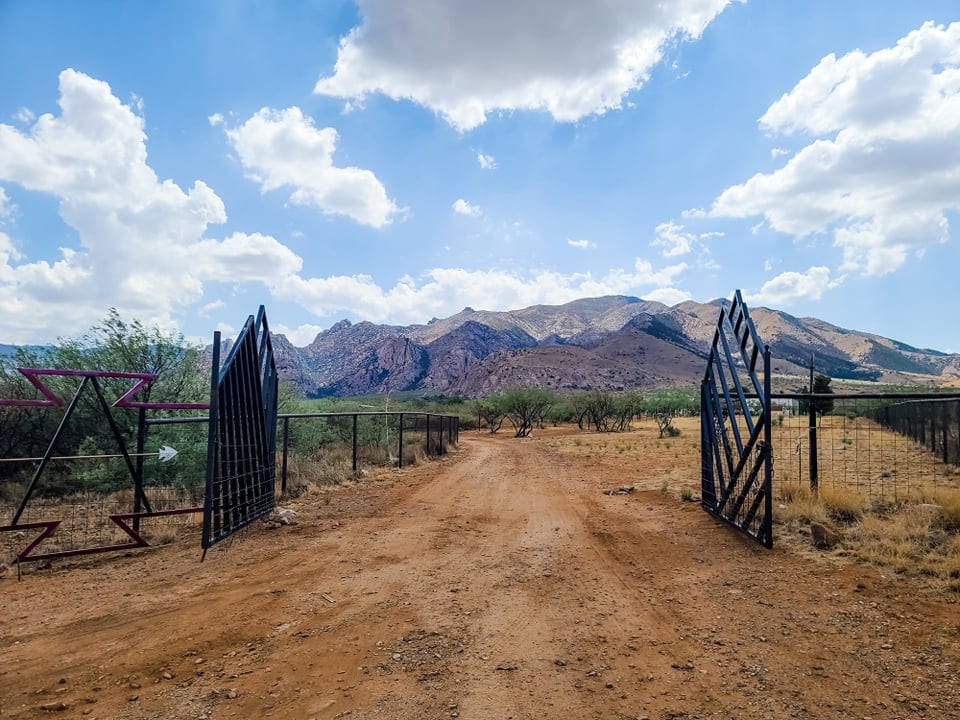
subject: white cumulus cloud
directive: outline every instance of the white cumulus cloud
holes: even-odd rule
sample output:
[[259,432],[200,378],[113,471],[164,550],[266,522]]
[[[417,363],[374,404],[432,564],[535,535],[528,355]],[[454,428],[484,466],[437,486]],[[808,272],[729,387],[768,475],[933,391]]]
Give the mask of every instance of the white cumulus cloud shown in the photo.
[[452,209],[459,214],[472,217],[479,217],[482,213],[481,209],[477,206],[470,203],[462,198],[458,198],[452,205]]
[[[0,180],[58,198],[60,217],[77,232],[78,245],[61,247],[50,257],[31,257],[16,249],[8,236],[0,237],[0,304],[5,310],[0,330],[5,342],[22,343],[53,340],[52,335],[84,331],[110,307],[150,324],[171,328],[173,313],[203,299],[205,280],[264,281],[275,266],[286,272],[300,271],[300,259],[271,237],[236,233],[221,241],[204,236],[210,225],[226,222],[224,203],[210,187],[198,180],[187,192],[170,180],[160,180],[148,163],[144,119],[114,96],[108,84],[68,68],[59,75],[60,115],[44,114],[25,132],[0,123]],[[23,247],[34,248],[38,245],[23,237]]]
[[596,248],[596,244],[594,242],[584,239],[567,239],[567,243],[569,246],[583,250],[594,249]]
[[488,170],[496,169],[497,165],[494,157],[478,151],[477,156],[478,165],[483,169]]
[[308,345],[325,329],[322,326],[306,323],[296,327],[291,327],[283,325],[278,325],[272,328],[272,332],[278,333],[284,335],[294,346],[301,347]]
[[657,237],[651,242],[651,246],[661,248],[661,255],[665,257],[676,257],[688,254],[693,250],[696,239],[694,235],[684,231],[684,226],[668,221],[658,225],[655,229]]
[[746,300],[751,303],[779,306],[787,306],[798,300],[819,300],[826,291],[837,286],[843,282],[843,277],[832,279],[830,270],[823,266],[815,266],[802,273],[791,271],[782,273],[763,284],[758,293],[746,296]]
[[789,159],[783,167],[771,173],[758,173],[744,183],[727,188],[714,202],[711,215],[744,218],[760,216],[770,228],[799,238],[828,232],[844,257],[840,269],[868,276],[880,276],[897,270],[911,254],[921,254],[928,245],[949,239],[948,214],[960,210],[960,22],[945,26],[926,23],[891,46],[869,54],[857,50],[839,58],[829,54],[761,117],[760,126],[771,134],[805,134],[812,141]]
[[499,270],[471,270],[460,268],[434,268],[418,278],[403,277],[390,288],[383,288],[367,275],[308,278],[293,275],[277,279],[271,290],[276,297],[294,302],[320,317],[346,311],[366,320],[402,324],[420,322],[426,317],[455,313],[465,306],[504,310],[538,304],[559,304],[583,297],[622,294],[641,294],[645,297],[690,299],[687,294],[671,287],[688,266],[681,264],[656,269],[647,261],[638,258],[631,269],[613,269],[598,278],[590,273],[565,274],[546,271],[521,274]]
[[258,182],[264,193],[286,187],[293,190],[290,203],[315,207],[327,214],[344,215],[364,224],[377,228],[387,225],[398,212],[398,208],[372,171],[355,167],[337,167],[332,162],[339,135],[333,127],[317,129],[312,118],[306,117],[297,106],[281,110],[263,108],[241,125],[226,132],[250,178]]
[[409,99],[438,113],[459,130],[466,131],[484,123],[489,112],[497,110],[542,110],[560,121],[571,121],[621,107],[627,94],[643,85],[668,44],[680,39],[698,39],[708,24],[728,5],[730,0],[688,0],[585,3],[578,0],[488,0],[479,3],[474,0],[357,0],[363,22],[342,39],[334,72],[316,82],[315,93],[344,98],[354,105],[370,93],[382,93],[394,99]]

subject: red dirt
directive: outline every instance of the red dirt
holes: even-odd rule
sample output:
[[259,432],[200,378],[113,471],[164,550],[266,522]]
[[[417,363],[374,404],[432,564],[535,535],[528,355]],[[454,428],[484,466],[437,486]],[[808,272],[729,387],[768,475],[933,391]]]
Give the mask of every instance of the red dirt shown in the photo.
[[412,468],[379,473],[359,483],[295,500],[296,524],[271,530],[260,524],[235,541],[214,548],[202,564],[195,531],[167,546],[111,557],[99,557],[0,580],[0,717],[155,718],[645,718],[958,718],[960,609],[954,597],[938,597],[913,582],[850,563],[829,562],[779,546],[769,552],[705,515],[698,506],[652,489],[608,497],[602,491],[644,475],[638,487],[656,487],[669,462],[643,456],[615,480],[606,462],[565,453],[549,433],[531,440],[471,434],[445,459]]

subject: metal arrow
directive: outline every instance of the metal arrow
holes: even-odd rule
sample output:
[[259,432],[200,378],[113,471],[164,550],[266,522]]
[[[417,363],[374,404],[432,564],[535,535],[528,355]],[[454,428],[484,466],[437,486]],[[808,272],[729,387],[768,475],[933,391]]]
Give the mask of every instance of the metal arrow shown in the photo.
[[[167,462],[174,458],[178,453],[176,449],[165,445],[160,448],[158,452],[132,453],[128,453],[127,457],[135,457],[142,456],[146,457],[155,456],[162,462]],[[47,460],[65,460],[119,458],[124,456],[121,454],[105,454],[103,455],[84,455],[62,456],[52,456]],[[14,458],[0,458],[0,463],[5,462],[18,462],[39,461],[44,459],[42,456],[40,457]]]

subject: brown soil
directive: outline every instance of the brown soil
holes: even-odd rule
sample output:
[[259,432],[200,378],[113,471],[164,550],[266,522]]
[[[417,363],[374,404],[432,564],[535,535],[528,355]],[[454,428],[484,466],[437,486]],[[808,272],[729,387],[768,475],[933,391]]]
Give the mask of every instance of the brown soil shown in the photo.
[[[121,556],[87,559],[0,580],[0,717],[155,718],[657,718],[954,718],[960,716],[960,607],[953,596],[939,596],[911,581],[846,561],[793,551],[787,542],[768,552],[675,495],[674,452],[640,453],[609,448],[602,459],[579,451],[569,435],[552,431],[527,440],[472,433],[446,458],[413,468],[370,475],[357,484],[289,502],[299,513],[295,524],[272,529],[261,524],[200,558],[195,529],[169,545]],[[604,495],[623,484],[637,484],[633,494]]]

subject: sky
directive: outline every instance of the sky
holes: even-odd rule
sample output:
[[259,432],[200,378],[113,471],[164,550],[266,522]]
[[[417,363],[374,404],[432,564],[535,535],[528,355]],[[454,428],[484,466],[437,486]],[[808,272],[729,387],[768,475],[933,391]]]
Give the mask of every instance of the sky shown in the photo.
[[115,307],[121,314],[207,344],[216,329],[232,334],[263,303],[272,328],[301,347],[340,319],[404,325],[474,309],[504,310],[618,293],[664,302],[709,301],[741,289],[748,302],[948,352],[960,352],[960,2],[928,0],[672,0],[355,0],[171,0],[163,2],[0,0],[0,344],[48,343],[81,335]]

